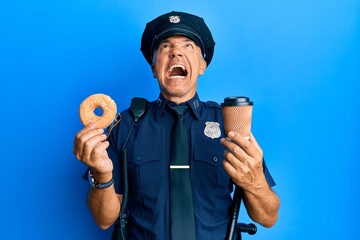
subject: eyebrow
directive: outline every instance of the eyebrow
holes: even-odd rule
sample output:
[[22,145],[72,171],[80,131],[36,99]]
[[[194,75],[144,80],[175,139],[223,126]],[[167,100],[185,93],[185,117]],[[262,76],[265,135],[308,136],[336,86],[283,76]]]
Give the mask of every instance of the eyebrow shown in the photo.
[[[176,42],[195,42],[193,40],[186,38],[184,39],[183,39],[179,41]],[[170,43],[172,42],[168,39],[166,39],[162,40],[159,44],[159,46],[164,43]]]

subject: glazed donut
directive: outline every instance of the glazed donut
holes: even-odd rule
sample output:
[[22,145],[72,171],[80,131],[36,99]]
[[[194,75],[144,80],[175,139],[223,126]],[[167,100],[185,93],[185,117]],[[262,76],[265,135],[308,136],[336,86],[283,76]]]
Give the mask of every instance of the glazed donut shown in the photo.
[[[96,123],[96,127],[101,128],[105,128],[109,126],[114,120],[116,115],[117,109],[116,103],[108,95],[102,94],[93,94],[84,100],[81,104],[79,109],[80,119],[82,123],[86,126],[90,123]],[[100,116],[96,115],[93,111],[97,108],[102,108],[102,115]]]

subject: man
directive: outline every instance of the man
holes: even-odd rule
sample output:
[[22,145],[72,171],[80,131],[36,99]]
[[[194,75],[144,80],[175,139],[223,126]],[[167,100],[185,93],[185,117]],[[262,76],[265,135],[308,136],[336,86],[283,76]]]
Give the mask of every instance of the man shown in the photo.
[[[173,231],[171,201],[172,187],[170,183],[172,162],[171,133],[177,118],[171,109],[175,106],[187,106],[188,110],[184,113],[189,151],[189,168],[183,171],[189,174],[191,186],[191,195],[196,239],[224,239],[228,222],[230,217],[231,194],[234,183],[243,190],[243,202],[250,217],[256,222],[266,227],[271,227],[276,223],[279,206],[279,199],[271,188],[275,184],[263,161],[263,152],[252,134],[249,141],[236,132],[229,132],[228,137],[224,135],[221,107],[215,102],[201,102],[196,91],[199,75],[203,75],[211,61],[215,45],[211,33],[202,18],[182,12],[170,12],[155,19],[147,24],[142,37],[141,50],[145,58],[150,65],[154,76],[158,80],[160,95],[157,101],[149,102],[145,113],[135,124],[129,109],[122,113],[122,120],[113,130],[109,138],[94,123],[84,127],[76,136],[73,151],[77,158],[89,167],[92,178],[99,183],[106,183],[102,189],[90,188],[88,199],[89,207],[98,226],[105,229],[113,225],[119,216],[123,195],[121,172],[121,151],[126,147],[128,158],[128,176],[129,180],[128,209],[129,213],[127,234],[129,239],[175,239]],[[209,124],[216,129],[216,134],[204,130]],[[129,130],[134,123],[133,129],[128,138]]]

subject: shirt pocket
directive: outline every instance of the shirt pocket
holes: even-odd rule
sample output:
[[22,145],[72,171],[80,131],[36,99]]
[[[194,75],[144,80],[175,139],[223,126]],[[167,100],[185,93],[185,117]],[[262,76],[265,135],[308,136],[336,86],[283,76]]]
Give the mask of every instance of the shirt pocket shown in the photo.
[[162,187],[164,180],[164,171],[160,169],[162,169],[164,164],[161,163],[160,158],[160,145],[149,145],[147,146],[143,146],[135,147],[128,149],[128,177],[129,191],[137,193],[145,193],[150,194],[158,192]]
[[199,146],[195,146],[194,163],[194,174],[195,184],[197,189],[199,193],[209,195],[219,194],[220,191],[223,194],[229,192],[225,189],[231,187],[231,183],[229,175],[225,171],[222,164],[224,157],[224,151],[225,149],[217,145],[213,146],[211,145]]

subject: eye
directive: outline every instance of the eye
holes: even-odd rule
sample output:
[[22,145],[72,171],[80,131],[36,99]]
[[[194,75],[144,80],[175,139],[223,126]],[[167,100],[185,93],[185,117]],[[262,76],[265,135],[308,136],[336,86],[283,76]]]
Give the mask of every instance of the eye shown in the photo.
[[172,46],[168,43],[162,43],[159,48],[159,49],[164,50],[172,48],[170,47]]
[[185,48],[189,48],[193,49],[194,48],[192,43],[186,43],[185,46]]

